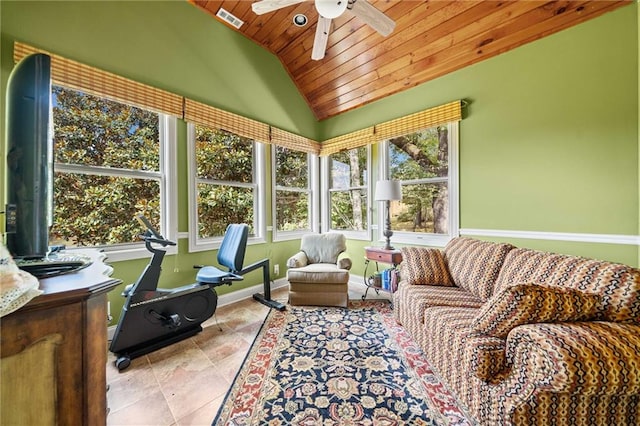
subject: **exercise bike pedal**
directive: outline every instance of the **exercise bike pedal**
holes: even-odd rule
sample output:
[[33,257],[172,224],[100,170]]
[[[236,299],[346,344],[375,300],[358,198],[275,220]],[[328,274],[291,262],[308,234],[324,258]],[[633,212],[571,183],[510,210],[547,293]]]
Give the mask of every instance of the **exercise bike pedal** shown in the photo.
[[180,315],[176,314],[164,315],[155,311],[156,310],[150,310],[149,313],[155,318],[162,322],[165,327],[171,328],[175,328],[180,327],[181,323]]

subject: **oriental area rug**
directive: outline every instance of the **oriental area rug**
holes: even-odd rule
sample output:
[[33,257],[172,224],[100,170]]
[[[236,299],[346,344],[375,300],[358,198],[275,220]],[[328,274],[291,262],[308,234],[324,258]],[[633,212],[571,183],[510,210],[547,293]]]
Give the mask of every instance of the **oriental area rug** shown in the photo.
[[435,374],[419,348],[403,328],[395,322],[390,305],[387,301],[349,301],[349,309],[288,306],[286,311],[273,310],[269,313],[212,425],[301,425],[310,426],[369,425],[469,425],[456,400]]

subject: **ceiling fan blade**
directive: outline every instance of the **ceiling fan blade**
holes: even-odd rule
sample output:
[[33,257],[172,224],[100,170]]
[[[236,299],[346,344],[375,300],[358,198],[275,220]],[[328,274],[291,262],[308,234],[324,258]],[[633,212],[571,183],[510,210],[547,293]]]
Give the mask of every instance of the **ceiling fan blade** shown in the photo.
[[385,37],[392,33],[396,25],[394,21],[386,15],[365,0],[356,0],[353,4],[351,8],[352,13],[362,20],[376,31]]
[[331,28],[331,24],[332,20],[319,15],[316,30],[312,52],[311,58],[314,60],[320,60],[324,58],[326,50],[329,35]]
[[306,0],[263,0],[252,3],[252,9],[255,14],[260,15],[274,11],[285,7],[304,2]]

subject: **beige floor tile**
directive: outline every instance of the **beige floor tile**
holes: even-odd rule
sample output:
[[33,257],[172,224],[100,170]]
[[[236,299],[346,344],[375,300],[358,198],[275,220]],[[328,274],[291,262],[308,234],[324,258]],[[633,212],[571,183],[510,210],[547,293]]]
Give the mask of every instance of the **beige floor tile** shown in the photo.
[[[108,406],[111,411],[117,411],[121,409],[134,404],[144,399],[150,394],[159,389],[159,384],[148,362],[146,366],[135,367],[125,370],[126,373],[109,381],[109,390],[107,393]],[[146,361],[146,357],[142,359]]]
[[224,399],[224,395],[212,401],[200,408],[178,420],[177,424],[180,426],[210,426]]
[[238,353],[247,353],[251,343],[247,341],[247,340],[242,333],[232,332],[225,335],[218,335],[212,338],[207,339],[206,336],[206,328],[201,339],[195,339],[198,346],[208,358],[213,362],[232,356]]
[[107,426],[140,425],[158,426],[173,425],[175,421],[168,404],[161,391],[158,389],[149,394],[144,398],[122,409],[110,412],[107,418]]
[[217,398],[225,395],[229,387],[229,383],[215,370],[217,370],[213,365],[206,369],[198,371],[191,371],[178,368],[171,377],[165,383],[161,383],[161,389],[173,414],[176,419],[180,419],[193,412],[194,410],[204,406]]

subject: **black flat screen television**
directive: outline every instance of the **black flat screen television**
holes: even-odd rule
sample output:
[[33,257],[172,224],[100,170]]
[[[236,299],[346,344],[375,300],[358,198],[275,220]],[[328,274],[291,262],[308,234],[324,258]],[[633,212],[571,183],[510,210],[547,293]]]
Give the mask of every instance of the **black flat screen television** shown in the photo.
[[51,58],[44,54],[33,54],[22,59],[13,69],[8,80],[6,96],[5,138],[6,144],[6,194],[7,212],[14,211],[15,222],[7,225],[7,247],[14,258],[33,259],[45,257],[48,251],[49,229],[52,223],[53,195],[53,158],[51,80]]

